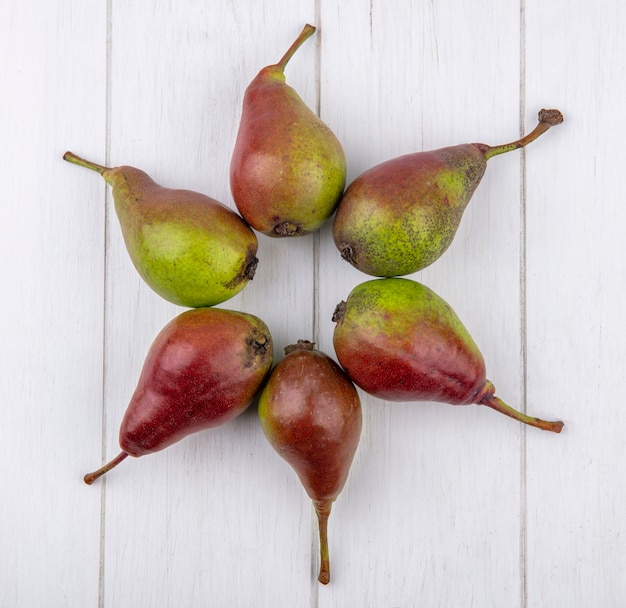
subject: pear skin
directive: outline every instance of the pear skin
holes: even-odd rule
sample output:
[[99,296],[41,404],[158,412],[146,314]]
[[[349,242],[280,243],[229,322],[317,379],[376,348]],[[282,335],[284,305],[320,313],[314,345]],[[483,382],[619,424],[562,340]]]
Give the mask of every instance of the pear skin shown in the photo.
[[250,404],[259,392],[272,364],[272,339],[266,324],[255,315],[218,308],[199,308],[180,313],[161,330],[150,347],[137,384],[120,426],[119,439],[121,453],[99,469],[85,476],[85,482],[90,484],[117,465],[128,456],[139,457],[162,450],[190,434],[225,424],[243,412]]
[[338,361],[354,383],[367,393],[386,401],[429,401],[460,405],[478,404],[487,406],[528,425],[558,433],[564,425],[559,421],[547,421],[527,415],[514,409],[495,396],[495,386],[487,378],[483,356],[466,328],[448,303],[426,286],[407,278],[383,278],[364,282],[354,288],[346,300],[338,305],[333,316],[335,326],[333,341]]
[[256,230],[270,237],[302,236],[316,231],[331,217],[337,206],[344,189],[346,177],[346,160],[342,145],[328,126],[308,108],[295,90],[287,84],[284,72],[286,64],[301,44],[316,31],[313,26],[307,24],[278,64],[265,66],[251,82],[245,91],[239,128],[230,164],[230,182],[233,198],[242,217]]
[[441,257],[453,241],[465,209],[485,173],[490,157],[524,147],[549,129],[563,121],[563,115],[557,110],[542,110],[539,114],[539,125],[524,138],[511,143],[497,146],[475,143],[404,155],[384,162],[364,172],[349,185],[338,207],[333,223],[333,238],[342,258],[364,273],[379,277],[405,276],[425,268]]
[[126,247],[133,264],[144,281],[158,294],[174,304],[193,308],[211,306],[226,301],[241,291],[254,276],[258,261],[256,256],[258,241],[254,232],[239,215],[218,201],[203,194],[189,190],[165,188],[156,183],[144,171],[128,166],[109,168],[85,160],[67,151],[63,159],[99,172],[111,187],[116,211]]
[[344,486],[358,445],[362,424],[361,405],[357,390],[341,368],[327,355],[313,349],[314,344],[304,339],[285,349],[286,355],[273,369],[260,395],[258,412],[263,430],[269,442],[279,455],[292,466],[312,501],[318,518],[320,545],[320,567],[318,580],[325,585],[330,581],[330,570],[327,525],[332,505]]

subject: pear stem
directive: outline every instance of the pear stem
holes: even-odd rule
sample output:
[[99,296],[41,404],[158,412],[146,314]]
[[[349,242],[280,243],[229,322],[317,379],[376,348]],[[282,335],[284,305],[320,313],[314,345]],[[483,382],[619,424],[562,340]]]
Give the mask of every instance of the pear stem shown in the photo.
[[490,395],[478,403],[487,406],[503,414],[528,425],[544,430],[553,432],[560,433],[564,425],[563,421],[548,421],[538,418],[529,416],[516,410],[502,401],[502,400],[494,395]]
[[109,168],[98,164],[91,161],[86,160],[80,157],[69,151],[68,151],[63,155],[63,159],[74,164],[90,169],[97,172],[102,175],[106,171],[110,170]]
[[297,343],[289,345],[284,348],[284,353],[288,354],[294,351],[301,350],[310,351],[314,351],[315,343],[308,340],[298,339]]
[[510,143],[497,146],[487,146],[483,154],[487,160],[494,156],[524,147],[535,140],[553,126],[557,125],[562,123],[564,119],[562,113],[556,109],[542,109],[538,115],[539,122],[533,131],[520,139]]
[[84,476],[84,482],[89,485],[109,471],[123,461],[129,454],[123,451],[117,455],[117,456],[97,470]]
[[314,505],[318,520],[319,530],[320,552],[320,568],[318,577],[318,581],[323,584],[328,584],[330,580],[330,566],[327,529],[328,529],[328,519],[331,511],[332,501],[314,501]]
[[278,67],[284,72],[285,67],[289,61],[302,44],[316,31],[315,27],[309,24],[306,24],[296,40],[292,44],[276,65]]

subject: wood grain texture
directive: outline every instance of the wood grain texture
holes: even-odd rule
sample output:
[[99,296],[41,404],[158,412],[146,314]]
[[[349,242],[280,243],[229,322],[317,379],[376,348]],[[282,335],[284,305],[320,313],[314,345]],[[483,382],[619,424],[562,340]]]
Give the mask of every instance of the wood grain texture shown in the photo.
[[[344,538],[351,534],[356,543],[348,572],[342,564],[341,584],[325,590],[330,605],[346,605],[355,597],[364,597],[364,605],[407,606],[419,604],[425,598],[425,605],[505,605],[520,594],[520,478],[519,429],[514,424],[478,407],[459,408],[438,404],[386,404],[366,396],[367,430],[349,487],[337,503],[334,536],[340,549]],[[486,3],[464,6],[457,3],[403,4],[403,8],[375,3],[369,12],[360,2],[342,3],[342,12],[321,15],[326,39],[337,40],[352,20],[358,33],[343,53],[336,53],[330,42],[323,46],[322,66],[323,90],[334,91],[321,108],[332,117],[348,150],[352,177],[382,160],[410,152],[473,141],[497,142],[501,138],[515,138],[518,129],[519,79],[519,17],[516,8]],[[519,399],[521,380],[519,334],[519,157],[494,160],[468,209],[454,244],[437,263],[412,277],[432,287],[454,307],[485,354],[490,373],[502,396]],[[321,252],[320,295],[327,322],[336,303],[366,277],[342,262],[326,229]],[[325,348],[332,349],[332,326],[320,322]],[[356,76],[353,86],[344,87],[347,74]],[[367,573],[366,579],[351,576],[354,571]],[[498,546],[509,548],[494,560]],[[493,280],[498,271],[506,275],[503,281]],[[502,56],[507,58],[508,71],[502,68]],[[473,69],[480,55],[480,70]]]
[[[621,181],[625,157],[620,106],[625,90],[623,26],[626,10],[615,0],[598,7],[589,0],[540,2],[331,0],[237,2],[224,0],[111,0],[95,3],[32,0],[0,7],[0,272],[4,283],[0,305],[0,376],[2,423],[0,427],[0,605],[10,607],[53,606],[239,608],[372,606],[381,607],[617,608],[626,604],[624,411],[622,363],[626,358],[622,313],[626,252]],[[126,253],[109,191],[99,176],[61,161],[66,148],[100,163],[136,165],[164,185],[202,191],[235,209],[227,180],[244,90],[262,66],[277,61],[307,21],[319,29],[287,65],[287,80],[338,135],[347,152],[349,181],[374,164],[399,154],[467,142],[504,143],[531,129],[541,107],[560,107],[567,121],[526,150],[494,158],[469,205],[452,246],[437,263],[411,277],[432,287],[454,307],[485,356],[489,375],[503,400],[530,413],[567,422],[559,437],[528,428],[484,408],[385,402],[363,395],[364,433],[346,487],[335,503],[329,526],[332,583],[319,586],[317,528],[311,505],[293,471],[271,450],[258,424],[256,405],[226,426],[193,436],[159,453],[126,461],[103,481],[86,487],[81,476],[118,452],[118,428],[150,344],[165,324],[184,309],[163,301],[141,281]],[[332,356],[333,309],[365,276],[342,261],[332,241],[330,222],[317,235],[285,241],[259,236],[259,267],[253,282],[221,307],[252,312],[269,324],[278,361],[286,345],[304,337]]]
[[553,443],[534,437],[528,444],[529,523],[528,580],[528,606],[555,607],[565,605],[618,607],[626,603],[626,584],[621,574],[626,566],[624,545],[626,501],[623,482],[626,472],[624,433],[626,414],[623,407],[624,377],[621,371],[626,353],[626,328],[623,322],[623,294],[626,271],[626,246],[622,228],[624,209],[621,193],[621,172],[626,156],[622,142],[626,130],[620,116],[624,85],[623,57],[626,43],[617,32],[625,17],[623,6],[611,2],[599,11],[589,3],[578,2],[571,6],[567,19],[555,8],[527,1],[527,32],[528,46],[526,92],[529,100],[545,95],[566,110],[567,120],[549,152],[545,147],[527,158],[529,402],[544,403],[563,414],[567,426],[561,441]]
[[0,321],[1,346],[0,385],[1,389],[0,474],[3,489],[0,501],[0,603],[6,606],[69,605],[93,605],[97,602],[99,562],[99,496],[81,488],[81,469],[99,455],[99,443],[89,442],[88,430],[97,426],[102,399],[103,276],[104,262],[104,186],[85,172],[75,171],[61,159],[66,146],[77,144],[103,149],[105,126],[104,118],[105,12],[97,7],[89,9],[79,2],[41,3],[34,12],[28,4],[4,3],[1,10],[0,61],[1,86],[0,103],[1,160],[0,165],[0,262],[3,288]]

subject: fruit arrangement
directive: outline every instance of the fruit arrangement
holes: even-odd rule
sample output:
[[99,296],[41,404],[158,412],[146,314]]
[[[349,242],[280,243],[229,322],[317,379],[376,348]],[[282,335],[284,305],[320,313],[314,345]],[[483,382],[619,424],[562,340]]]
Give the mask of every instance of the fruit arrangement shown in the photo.
[[[139,457],[161,450],[190,434],[227,423],[257,400],[260,425],[270,445],[295,471],[314,506],[319,522],[320,556],[319,582],[330,582],[327,525],[332,506],[345,485],[360,438],[362,413],[358,389],[385,401],[431,401],[457,405],[482,404],[527,425],[559,434],[564,423],[538,419],[518,411],[497,397],[480,350],[450,305],[425,285],[406,277],[441,258],[452,242],[465,209],[483,176],[490,158],[526,146],[564,119],[559,110],[541,110],[537,127],[525,137],[505,145],[467,144],[399,156],[370,168],[346,187],[346,156],[338,138],[285,82],[285,65],[316,29],[308,23],[280,60],[260,70],[245,91],[239,128],[230,164],[230,187],[238,214],[220,202],[201,193],[160,186],[141,170],[126,166],[108,168],[66,152],[64,160],[99,172],[111,187],[116,212],[129,257],[144,282],[165,300],[188,308],[159,331],[148,353],[119,430],[120,454],[84,478],[89,485],[130,456]],[[285,348],[285,356],[274,365],[270,328],[256,315],[214,307],[238,294],[256,274],[257,233],[274,238],[303,236],[317,231],[333,217],[332,235],[341,258],[371,278],[356,286],[335,309],[333,344],[337,362],[304,338]]]

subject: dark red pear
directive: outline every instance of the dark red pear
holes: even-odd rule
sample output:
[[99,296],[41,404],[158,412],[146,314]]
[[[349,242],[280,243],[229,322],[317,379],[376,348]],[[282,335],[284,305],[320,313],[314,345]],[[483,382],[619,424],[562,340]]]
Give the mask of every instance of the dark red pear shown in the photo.
[[271,367],[272,361],[272,339],[266,324],[255,315],[216,308],[199,308],[184,312],[173,319],[159,333],[150,348],[142,369],[138,383],[124,416],[119,432],[120,454],[96,471],[85,476],[85,483],[90,484],[130,455],[136,457],[159,451],[193,433],[224,424],[243,412],[257,395]]
[[276,365],[260,395],[258,412],[263,430],[270,444],[295,470],[314,506],[319,523],[320,553],[321,560],[318,580],[325,585],[330,581],[330,570],[327,525],[332,505],[345,485],[361,433],[362,419],[360,400],[356,388],[340,367],[326,354],[315,350],[312,342],[301,340],[285,349],[286,356]]
[[343,258],[361,271],[372,276],[387,277],[408,275],[422,269],[436,261],[448,248],[453,240],[465,209],[483,176],[490,158],[525,146],[536,139],[551,127],[564,121],[559,110],[542,110],[539,114],[539,123],[533,131],[524,137],[508,144],[493,146],[477,143],[460,145],[404,155],[384,162],[364,172],[349,185],[340,201],[333,223],[333,239]]
[[308,24],[277,64],[265,66],[249,84],[244,95],[241,118],[230,167],[230,181],[233,198],[241,215],[255,230],[272,237],[302,236],[317,231],[335,210],[344,189],[346,177],[346,160],[342,146],[333,132],[304,102],[293,88],[286,84],[284,69],[296,50],[315,32],[315,27]]
[[564,425],[559,421],[547,421],[527,415],[514,409],[495,396],[495,386],[486,377],[486,368],[483,356],[467,330],[449,304],[428,287],[407,278],[385,278],[367,281],[355,287],[346,299],[337,306],[333,318],[336,323],[333,339],[338,361],[355,384],[371,395],[389,401],[430,401],[461,405],[475,404],[484,405],[531,426],[558,433]]

